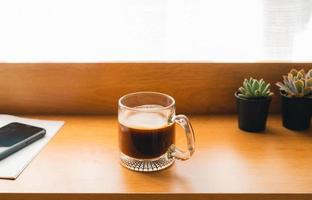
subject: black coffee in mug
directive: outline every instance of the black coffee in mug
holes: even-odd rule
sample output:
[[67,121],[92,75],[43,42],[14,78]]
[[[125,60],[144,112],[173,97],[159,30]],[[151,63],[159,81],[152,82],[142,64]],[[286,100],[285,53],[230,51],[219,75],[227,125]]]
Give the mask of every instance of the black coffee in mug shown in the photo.
[[122,153],[131,157],[136,158],[142,159],[151,158],[156,158],[161,156],[166,153],[171,145],[175,143],[175,128],[174,123],[168,123],[165,117],[161,116],[160,114],[154,113],[145,114],[143,113],[137,113],[129,116],[125,123],[127,123],[128,119],[130,123],[126,124],[119,123],[119,139],[120,149]]

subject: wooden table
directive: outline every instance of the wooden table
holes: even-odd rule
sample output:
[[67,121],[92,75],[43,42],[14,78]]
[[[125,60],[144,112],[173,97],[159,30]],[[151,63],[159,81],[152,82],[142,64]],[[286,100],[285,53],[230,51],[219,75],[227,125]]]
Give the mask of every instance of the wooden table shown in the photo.
[[[35,118],[61,120],[66,122],[64,127],[38,156],[34,159],[17,180],[0,180],[0,199],[41,199],[45,198],[54,199],[104,199],[130,199],[134,197],[141,199],[154,199],[162,197],[172,199],[221,199],[268,199],[311,199],[312,185],[312,131],[295,132],[282,128],[280,116],[270,116],[266,132],[257,134],[240,131],[237,127],[236,116],[218,115],[190,116],[196,133],[196,151],[191,160],[185,162],[177,161],[171,168],[155,173],[140,173],[127,170],[119,164],[118,155],[117,126],[116,117],[106,116],[29,116]],[[182,130],[178,129],[177,142],[180,147],[184,145],[185,139]]]

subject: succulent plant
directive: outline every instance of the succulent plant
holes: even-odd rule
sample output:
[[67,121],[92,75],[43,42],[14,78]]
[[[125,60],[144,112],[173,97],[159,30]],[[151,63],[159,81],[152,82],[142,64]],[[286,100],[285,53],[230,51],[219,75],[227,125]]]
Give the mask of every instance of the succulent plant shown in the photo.
[[303,97],[312,96],[312,69],[310,69],[307,74],[303,69],[300,70],[292,69],[288,74],[283,76],[283,83],[279,82],[275,84],[279,87],[281,91],[285,92],[286,95],[290,97]]
[[273,95],[273,94],[270,90],[270,84],[265,82],[263,79],[258,80],[251,77],[248,81],[248,79],[244,79],[243,86],[238,89],[239,93],[238,94],[239,97],[250,98],[255,98],[268,97]]

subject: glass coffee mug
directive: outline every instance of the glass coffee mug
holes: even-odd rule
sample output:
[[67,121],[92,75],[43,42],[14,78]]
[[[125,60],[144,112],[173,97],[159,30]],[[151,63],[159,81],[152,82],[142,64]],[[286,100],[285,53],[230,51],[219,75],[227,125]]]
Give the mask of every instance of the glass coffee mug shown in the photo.
[[[175,100],[170,96],[165,94],[154,92],[138,92],[125,95],[119,99],[118,106],[119,138],[120,156],[121,164],[126,168],[137,171],[157,171],[168,167],[174,163],[175,159],[186,160],[190,158],[194,152],[195,148],[195,141],[194,132],[190,123],[187,117],[183,115],[175,115]],[[182,151],[175,146],[175,123],[179,124],[185,131],[187,142],[187,151]]]

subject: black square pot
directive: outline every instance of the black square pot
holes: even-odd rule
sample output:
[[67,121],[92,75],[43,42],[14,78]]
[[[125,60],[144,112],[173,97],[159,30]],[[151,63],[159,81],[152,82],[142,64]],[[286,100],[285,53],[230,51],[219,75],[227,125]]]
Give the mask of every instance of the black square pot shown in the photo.
[[287,97],[285,94],[281,93],[282,103],[282,118],[283,126],[286,128],[299,131],[308,129],[310,126],[312,111],[312,98],[304,97]]
[[237,101],[237,105],[238,123],[240,129],[245,131],[252,132],[260,132],[265,130],[268,113],[272,97],[258,98],[249,99],[240,97],[238,96],[238,92],[236,92],[235,95]]

